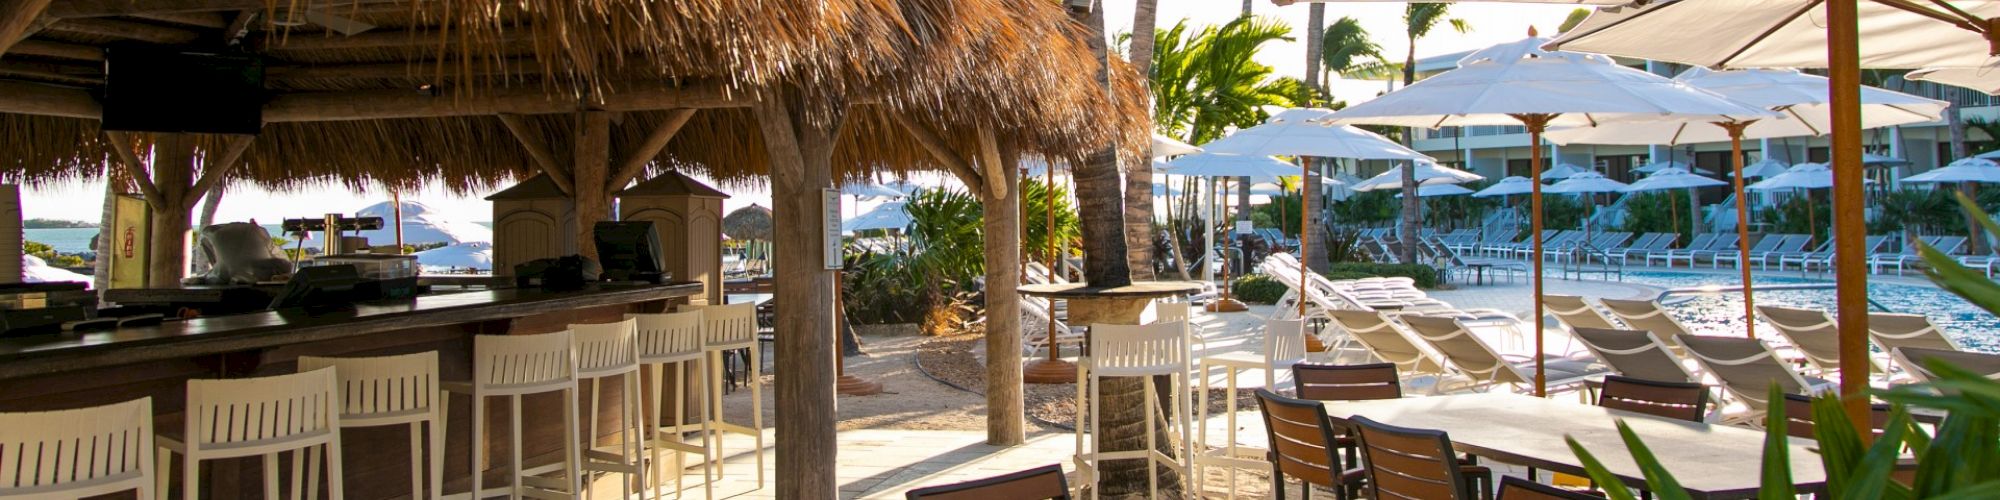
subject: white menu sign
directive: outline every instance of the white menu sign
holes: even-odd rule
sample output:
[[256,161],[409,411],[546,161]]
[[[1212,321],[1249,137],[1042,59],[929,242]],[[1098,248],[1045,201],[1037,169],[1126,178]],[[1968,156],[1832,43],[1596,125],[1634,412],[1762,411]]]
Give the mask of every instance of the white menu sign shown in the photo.
[[843,269],[842,220],[841,201],[839,189],[822,189],[823,239],[823,269],[834,270]]

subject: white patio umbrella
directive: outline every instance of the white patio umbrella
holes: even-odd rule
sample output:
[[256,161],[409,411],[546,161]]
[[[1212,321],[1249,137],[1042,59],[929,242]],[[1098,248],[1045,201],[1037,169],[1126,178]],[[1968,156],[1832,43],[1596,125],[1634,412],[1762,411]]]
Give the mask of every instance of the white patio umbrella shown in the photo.
[[[1675,169],[1693,172],[1699,168],[1683,162],[1671,160],[1668,161],[1650,163],[1640,167],[1635,168],[1631,171],[1638,173],[1650,174],[1666,170],[1673,170]],[[1699,170],[1704,173],[1710,173],[1706,170]]]
[[2000,163],[1984,158],[1970,157],[1955,161],[1948,165],[1903,179],[1904,182],[1919,183],[1957,183],[1961,182],[1980,183],[2000,183]]
[[[1451,196],[1472,194],[1476,191],[1457,185],[1447,184],[1441,184],[1437,185],[1430,185],[1420,186],[1417,191],[1420,198],[1425,198],[1441,196]],[[1396,197],[1401,198],[1402,194],[1398,193]]]
[[865,230],[900,229],[907,227],[914,221],[905,210],[905,203],[898,201],[881,203],[869,211],[843,221],[842,226],[842,232],[852,232]]
[[1203,152],[1185,155],[1165,163],[1159,169],[1162,173],[1200,177],[1249,177],[1254,182],[1271,182],[1280,177],[1296,175],[1300,173],[1296,165],[1269,156],[1235,154],[1211,152]]
[[[1689,189],[1704,187],[1723,186],[1730,183],[1695,174],[1684,168],[1665,168],[1656,171],[1623,189],[1627,193],[1654,191]],[[1669,203],[1672,220],[1672,227],[1678,228],[1678,204]],[[1697,209],[1691,208],[1691,215],[1700,213]],[[1691,195],[1690,204],[1699,203]]]
[[[1459,184],[1484,180],[1483,176],[1469,172],[1440,166],[1432,162],[1422,161],[1416,163],[1414,176],[1418,187],[1437,185]],[[1400,189],[1404,186],[1402,170],[1408,165],[1399,165],[1352,186],[1355,191],[1368,191],[1388,189]]]
[[1565,179],[1575,175],[1592,171],[1569,163],[1560,163],[1555,166],[1547,169],[1538,177],[1543,181],[1558,180]]
[[1163,183],[1155,182],[1153,185],[1152,192],[1154,197],[1173,196],[1181,196],[1185,193],[1181,188],[1173,187]]
[[[1459,68],[1439,74],[1404,88],[1339,111],[1332,118],[1338,123],[1426,127],[1474,125],[1524,125],[1529,132],[1532,173],[1538,176],[1542,169],[1542,134],[1551,126],[1582,125],[1602,120],[1642,116],[1693,121],[1724,121],[1772,115],[1767,111],[1747,107],[1646,72],[1620,66],[1607,57],[1541,50],[1547,39],[1532,37],[1475,51],[1459,61]],[[1533,257],[1531,279],[1536,296],[1534,317],[1536,345],[1539,350],[1544,339],[1541,264],[1541,190],[1538,182],[1531,198]],[[1540,355],[1536,357],[1537,394],[1546,395],[1546,378]]]
[[873,198],[898,199],[908,196],[905,192],[884,185],[862,182],[860,183],[849,183],[841,186],[841,194],[861,198]]
[[[1584,195],[1590,213],[1594,215],[1596,201],[1593,195],[1600,193],[1622,192],[1628,185],[1624,183],[1612,180],[1597,172],[1584,172],[1570,177],[1545,188],[1544,192],[1563,194]],[[1584,230],[1587,238],[1590,231],[1589,216],[1584,219]]]
[[1742,169],[1742,176],[1747,179],[1756,178],[1766,178],[1782,174],[1790,166],[1780,161],[1767,158],[1746,166]]
[[1746,189],[1758,191],[1792,190],[1797,189],[1825,189],[1833,187],[1835,182],[1833,172],[1827,163],[1801,163],[1788,168],[1785,173],[1771,177],[1750,185]]
[[1174,138],[1155,133],[1152,137],[1152,155],[1156,158],[1198,153],[1204,150],[1199,147],[1191,145]]
[[1861,163],[1866,166],[1874,167],[1897,166],[1907,165],[1912,163],[1905,159],[1892,157],[1883,155],[1870,154],[1864,153],[1862,157]]
[[1473,193],[1473,197],[1489,197],[1528,194],[1533,191],[1533,182],[1525,177],[1517,176],[1508,176],[1486,188]]
[[[419,244],[436,243],[453,244],[472,241],[492,241],[492,229],[477,223],[453,219],[438,213],[427,205],[416,201],[401,201],[402,235],[404,244]],[[395,202],[381,202],[356,211],[356,217],[382,217],[385,223],[382,229],[359,231],[360,235],[380,245],[391,245],[395,240],[394,222],[396,215]]]
[[1968,88],[1991,95],[2000,95],[2000,62],[1979,67],[1935,67],[1920,69],[1906,74],[1905,78],[1910,80],[1925,81]]
[[[1692,87],[1712,92],[1740,103],[1774,110],[1784,114],[1783,118],[1757,120],[1741,127],[1741,139],[1750,139],[1825,135],[1831,128],[1829,108],[1828,79],[1790,69],[1753,69],[1714,71],[1703,68],[1693,68],[1681,73],[1674,80]],[[1550,130],[1546,137],[1559,144],[1684,144],[1732,141],[1730,127],[1686,122],[1638,121],[1599,122],[1596,126],[1568,127]],[[1862,87],[1863,129],[1937,121],[1948,102],[1872,87]]]

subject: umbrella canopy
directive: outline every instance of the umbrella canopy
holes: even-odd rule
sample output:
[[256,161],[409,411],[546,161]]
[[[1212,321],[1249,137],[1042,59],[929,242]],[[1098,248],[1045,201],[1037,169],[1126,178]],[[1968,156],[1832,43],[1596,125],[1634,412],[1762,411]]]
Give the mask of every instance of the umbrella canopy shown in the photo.
[[[1440,184],[1438,185],[1425,185],[1418,188],[1418,197],[1425,198],[1439,196],[1451,196],[1473,194],[1473,190],[1461,186],[1449,184]],[[1401,198],[1402,194],[1397,194],[1396,197]]]
[[1528,194],[1532,192],[1533,182],[1523,176],[1510,176],[1502,179],[1493,185],[1474,193],[1473,197],[1489,197]]
[[1171,196],[1181,196],[1184,194],[1183,190],[1177,187],[1171,187],[1165,184],[1155,182],[1153,185],[1152,191],[1154,197]]
[[1666,170],[1676,169],[1693,172],[1700,172],[1704,174],[1713,173],[1708,170],[1696,167],[1683,162],[1673,161],[1651,163],[1640,167],[1633,168],[1633,172],[1650,174]]
[[[437,213],[423,203],[412,201],[402,201],[403,240],[404,244],[416,244],[439,243],[452,244],[475,241],[491,241],[493,234],[491,228],[472,222],[452,220]],[[381,217],[386,224],[380,229],[362,231],[358,233],[375,244],[392,246],[395,239],[395,214],[392,202],[381,202],[357,211],[356,217]]]
[[493,246],[491,242],[466,242],[414,253],[421,266],[429,268],[465,268],[487,270],[492,269]]
[[2000,150],[1997,150],[1975,155],[1972,157],[1978,158],[1996,160],[2000,160]]
[[1276,114],[1264,124],[1244,129],[1202,146],[1207,152],[1257,156],[1307,156],[1311,157],[1395,160],[1432,160],[1428,156],[1405,147],[1377,134],[1351,126],[1335,124],[1326,120],[1334,111],[1315,108],[1292,108]]
[[[1482,180],[1484,177],[1473,173],[1439,166],[1429,162],[1416,162],[1415,178],[1419,187],[1431,185],[1458,184]],[[1400,165],[1352,186],[1354,191],[1366,191],[1402,188],[1402,169],[1408,165]]]
[[1992,95],[2000,95],[2000,62],[1980,67],[1926,68],[1908,73],[1905,77],[1910,80],[1925,81],[1968,88]]
[[[1823,0],[1682,0],[1652,2],[1642,7],[1602,7],[1547,48],[1634,57],[1713,68],[1784,67],[1827,67],[1827,22]],[[1985,19],[2000,17],[2000,2],[1952,0],[1933,2],[1862,0],[1858,4],[1860,46],[1859,63],[1866,68],[1976,67],[1990,62],[1988,37],[1980,31]],[[1968,15],[1962,16],[1934,4],[1945,4]],[[1968,16],[1979,19],[1980,26],[1964,20]]]
[[1776,116],[1773,112],[1740,104],[1659,76],[1622,66],[1603,56],[1540,50],[1547,39],[1532,37],[1476,51],[1459,61],[1459,68],[1424,79],[1404,88],[1336,112],[1329,120],[1337,123],[1390,125],[1428,128],[1469,125],[1520,125],[1519,115],[1551,115],[1550,126],[1579,126],[1612,119],[1675,119],[1693,121],[1725,121]]
[[1959,182],[2000,183],[2000,163],[1984,158],[1973,157],[1957,160],[1946,166],[1903,179],[1904,182],[1921,183],[1954,183]]
[[1790,168],[1783,174],[1771,177],[1750,185],[1745,189],[1761,191],[1783,190],[1790,189],[1824,189],[1833,187],[1833,173],[1826,163],[1801,163]]
[[900,229],[908,227],[913,221],[904,208],[905,202],[896,201],[879,204],[869,211],[843,221],[841,231],[848,232],[866,230],[893,229]]
[[840,194],[865,198],[899,199],[908,195],[904,192],[891,187],[870,183],[850,183],[842,186]]
[[1185,155],[1165,163],[1159,170],[1164,174],[1204,177],[1251,177],[1253,181],[1262,182],[1274,181],[1279,177],[1299,174],[1302,167],[1263,155],[1248,155],[1212,152]]
[[1592,171],[1569,163],[1561,163],[1555,166],[1545,169],[1539,179],[1546,181],[1565,179],[1578,174]]
[[1610,179],[1597,172],[1585,172],[1568,178],[1544,189],[1545,193],[1578,194],[1620,192],[1627,188],[1627,184]]
[[[1721,95],[1737,102],[1782,112],[1783,118],[1758,120],[1743,129],[1742,139],[1825,135],[1831,128],[1827,78],[1788,69],[1756,69],[1721,71],[1693,68],[1676,77],[1674,81]],[[1729,133],[1722,127],[1701,123],[1664,123],[1635,118],[1631,120],[1605,121],[1592,126],[1566,127],[1549,131],[1547,138],[1559,144],[1681,144],[1730,141]],[[1861,87],[1863,128],[1874,128],[1937,121],[1948,103],[1942,101],[1871,87]]]
[[1767,158],[1746,166],[1742,169],[1746,179],[1757,178],[1767,178],[1784,173],[1789,167],[1785,163]]
[[1174,138],[1155,133],[1152,137],[1152,154],[1155,158],[1197,153],[1201,152],[1202,148],[1188,144]]
[[1683,168],[1664,168],[1656,171],[1644,178],[1625,187],[1622,192],[1634,192],[1696,188],[1729,185],[1726,182],[1694,174]]
[[1911,163],[1905,159],[1873,154],[1862,154],[1862,165],[1873,167],[1898,166],[1907,165]]

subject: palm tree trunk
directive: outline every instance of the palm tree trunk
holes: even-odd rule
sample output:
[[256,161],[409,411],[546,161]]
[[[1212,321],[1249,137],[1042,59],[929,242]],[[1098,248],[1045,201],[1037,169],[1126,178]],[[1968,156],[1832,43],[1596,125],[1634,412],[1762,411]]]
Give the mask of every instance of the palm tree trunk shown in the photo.
[[[1969,153],[1966,142],[1966,125],[1963,119],[1958,98],[1960,92],[1956,87],[1946,85],[1944,98],[1950,103],[1944,112],[1948,128],[1949,146],[1952,160],[1966,157]],[[1985,236],[1979,223],[1969,212],[1964,217],[1972,247],[1971,251],[1976,255],[1982,255],[1986,252],[1987,244]],[[1960,190],[1966,196],[1971,197],[1974,193],[1964,185]]]
[[[1133,280],[1151,280],[1155,278],[1154,238],[1152,192],[1153,176],[1150,143],[1141,148],[1145,152],[1140,160],[1126,165],[1124,221],[1127,249],[1126,258]],[[1134,19],[1129,56],[1136,71],[1150,80],[1146,88],[1150,88],[1151,65],[1155,39],[1153,35],[1156,22],[1156,0],[1137,0],[1134,11]],[[1143,95],[1129,96],[1141,102],[1150,102],[1150,97]],[[1147,129],[1152,129],[1149,116]]]
[[[1402,245],[1398,258],[1405,263],[1414,263],[1416,259],[1416,244],[1421,226],[1421,210],[1418,199],[1415,172],[1416,162],[1410,162],[1404,166],[1402,173],[1402,208],[1399,232]],[[1413,83],[1415,74],[1415,45],[1417,37],[1413,35],[1408,38],[1409,45],[1403,70],[1405,88]],[[1406,129],[1403,140],[1406,145],[1414,141],[1414,129]]]
[[1251,16],[1253,13],[1253,6],[1254,0],[1243,0],[1241,11],[1241,15],[1245,17]]
[[[1300,257],[1307,267],[1316,271],[1327,270],[1326,253],[1320,236],[1322,227],[1319,223],[1318,197],[1320,192],[1319,169],[1319,160],[1315,158],[1301,158],[1301,164],[1304,169],[1301,185],[1301,216],[1302,224],[1298,236],[1302,250]],[[1310,89],[1316,93],[1324,91],[1322,69],[1325,33],[1324,18],[1325,4],[1312,2],[1309,7],[1309,16],[1305,43],[1307,55],[1305,74]],[[1317,100],[1319,96],[1315,95],[1312,99]]]

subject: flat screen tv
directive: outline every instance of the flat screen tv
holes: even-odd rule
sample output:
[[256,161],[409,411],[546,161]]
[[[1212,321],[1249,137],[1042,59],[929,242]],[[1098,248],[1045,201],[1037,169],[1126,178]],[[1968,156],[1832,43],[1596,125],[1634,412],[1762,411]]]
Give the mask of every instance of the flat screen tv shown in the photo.
[[661,245],[655,225],[649,221],[601,221],[594,225],[594,238],[605,277],[614,280],[635,280],[656,281],[663,271],[661,267]]
[[106,81],[101,101],[103,105],[102,129],[120,131],[214,133],[223,134],[256,134],[262,126],[262,107],[268,98],[264,86],[265,65],[262,57],[250,54],[206,52],[143,46],[113,46],[105,50]]

